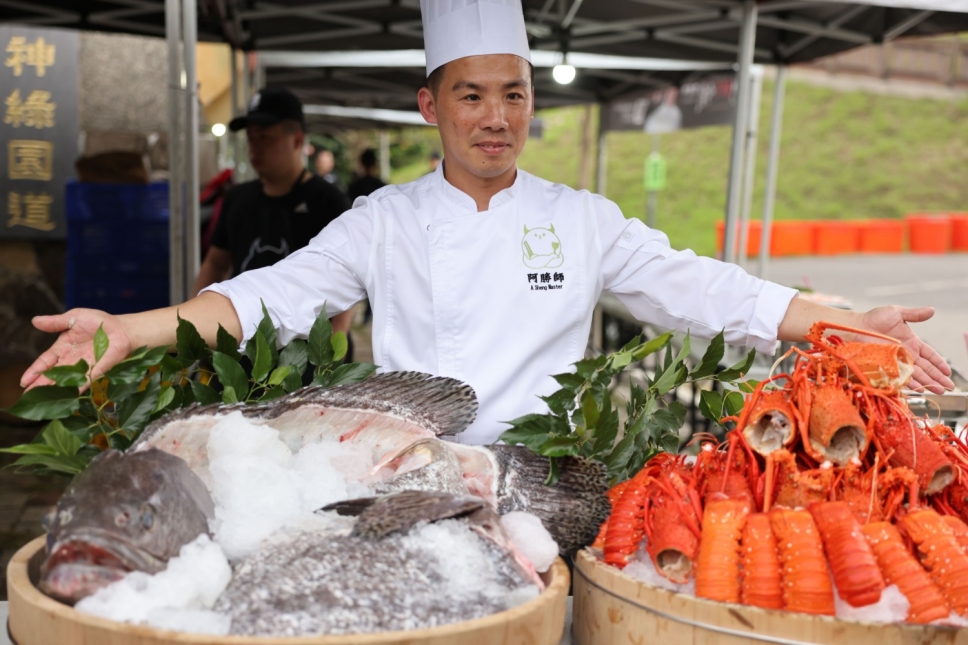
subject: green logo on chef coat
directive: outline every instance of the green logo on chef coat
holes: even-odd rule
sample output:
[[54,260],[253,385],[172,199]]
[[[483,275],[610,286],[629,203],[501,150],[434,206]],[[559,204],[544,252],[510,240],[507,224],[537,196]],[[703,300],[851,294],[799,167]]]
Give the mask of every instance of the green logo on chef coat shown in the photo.
[[560,267],[563,263],[563,257],[560,240],[556,234],[552,224],[547,228],[538,227],[530,229],[525,225],[522,243],[523,261],[526,267],[535,269]]

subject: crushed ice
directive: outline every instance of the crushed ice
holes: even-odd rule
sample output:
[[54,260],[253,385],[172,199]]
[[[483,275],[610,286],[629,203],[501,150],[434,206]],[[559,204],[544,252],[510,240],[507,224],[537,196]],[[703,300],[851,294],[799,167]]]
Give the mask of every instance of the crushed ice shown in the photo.
[[622,571],[626,574],[649,585],[679,593],[695,595],[695,582],[693,578],[684,584],[676,583],[658,573],[651,558],[646,550],[646,542],[643,541],[639,551],[634,554],[633,558]]
[[910,602],[896,585],[890,585],[883,590],[879,602],[860,607],[853,607],[840,597],[836,587],[834,587],[835,614],[838,619],[869,623],[892,623],[905,621],[910,607]]
[[[223,635],[230,631],[230,616],[210,610],[231,579],[229,560],[235,561],[294,531],[348,531],[356,519],[316,511],[327,504],[351,498],[371,496],[375,491],[362,483],[372,465],[372,455],[368,446],[327,440],[307,445],[294,454],[273,428],[251,423],[238,411],[222,417],[211,430],[207,446],[212,494],[217,509],[210,527],[215,541],[204,535],[182,548],[179,556],[170,560],[166,569],[154,575],[135,571],[77,603],[76,610],[123,622],[139,623],[176,631]],[[540,594],[537,586],[527,585],[509,593],[488,565],[479,540],[458,523],[446,522],[423,526],[408,537],[416,543],[424,540],[439,560],[450,597],[465,598],[472,594],[485,599],[501,599],[507,608],[523,603]],[[557,556],[557,546],[537,518],[522,512],[501,524],[539,572],[547,569]]]

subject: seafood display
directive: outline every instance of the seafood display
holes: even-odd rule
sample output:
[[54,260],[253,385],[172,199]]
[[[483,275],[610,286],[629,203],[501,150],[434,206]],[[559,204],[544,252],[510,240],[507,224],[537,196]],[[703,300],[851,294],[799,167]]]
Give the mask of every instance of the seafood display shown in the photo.
[[[353,633],[431,627],[499,612],[535,597],[545,587],[530,559],[539,551],[527,542],[534,536],[549,567],[548,551],[574,552],[590,543],[610,510],[604,464],[575,457],[561,460],[559,483],[546,487],[548,461],[523,447],[462,445],[443,438],[460,432],[473,421],[477,404],[473,389],[453,379],[413,373],[392,373],[326,391],[312,386],[265,404],[192,406],[154,421],[127,452],[105,451],[72,484],[50,515],[47,556],[42,565],[40,588],[50,595],[96,615],[181,630],[181,621],[198,619],[195,629],[254,635],[287,635]],[[210,569],[232,568],[226,587],[189,593],[175,573],[199,566],[179,559],[215,550]],[[511,517],[522,515],[535,524],[528,529]],[[511,534],[528,536],[524,543],[512,543]],[[124,604],[134,613],[111,613]]]
[[[922,623],[968,616],[968,496],[964,478],[968,473],[968,445],[950,429],[913,416],[900,391],[913,374],[913,359],[894,339],[821,322],[808,333],[809,349],[793,348],[794,365],[789,374],[777,374],[755,385],[739,415],[722,420],[736,424],[722,443],[710,435],[697,437],[697,456],[657,454],[632,478],[613,487],[608,496],[613,507],[594,544],[604,562],[620,569],[646,556],[657,573],[674,584],[695,583],[695,595],[717,601],[822,615],[835,615],[837,602],[856,608],[876,605],[889,586],[896,586],[910,604],[906,621]],[[836,333],[875,336],[879,342],[846,342]]]

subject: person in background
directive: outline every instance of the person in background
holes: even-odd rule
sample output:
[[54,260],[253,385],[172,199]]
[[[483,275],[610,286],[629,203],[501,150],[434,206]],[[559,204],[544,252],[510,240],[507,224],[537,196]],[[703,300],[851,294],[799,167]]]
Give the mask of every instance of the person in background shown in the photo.
[[441,157],[440,153],[436,151],[432,151],[429,157],[430,172],[435,172],[441,161]]
[[[328,224],[350,208],[350,202],[342,192],[305,168],[302,152],[305,137],[302,104],[295,95],[282,88],[267,87],[256,93],[250,102],[247,114],[234,119],[229,126],[232,131],[246,130],[250,165],[258,175],[258,179],[238,185],[227,193],[194,286],[194,294],[211,285],[248,271],[270,266],[306,245]],[[348,310],[332,319],[334,329],[348,334],[352,313]]]
[[351,202],[355,201],[356,197],[367,196],[386,185],[378,175],[378,163],[376,151],[373,149],[366,149],[360,156],[360,163],[361,169],[359,177],[350,184],[348,190],[348,195]]
[[335,170],[335,157],[332,151],[325,148],[318,148],[314,160],[314,165],[316,174],[328,183],[344,193],[346,192],[346,188],[342,180],[339,175]]

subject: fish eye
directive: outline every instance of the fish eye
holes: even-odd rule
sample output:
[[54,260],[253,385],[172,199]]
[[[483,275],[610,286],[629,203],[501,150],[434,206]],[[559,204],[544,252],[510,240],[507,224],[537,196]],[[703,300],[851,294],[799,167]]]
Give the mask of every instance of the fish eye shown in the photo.
[[151,530],[153,526],[154,521],[152,508],[150,506],[144,508],[142,512],[141,519],[141,523],[142,527],[146,530]]
[[130,519],[130,514],[127,512],[122,512],[117,515],[115,519],[115,524],[119,527],[125,527]]

